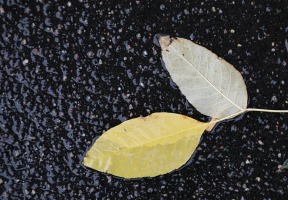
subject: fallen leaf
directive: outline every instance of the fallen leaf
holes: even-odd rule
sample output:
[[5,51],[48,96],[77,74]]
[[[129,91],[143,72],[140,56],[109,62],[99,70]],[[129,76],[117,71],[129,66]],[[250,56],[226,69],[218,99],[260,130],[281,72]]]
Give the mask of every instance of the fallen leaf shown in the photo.
[[174,39],[169,36],[160,36],[158,38],[162,51],[162,55],[166,68],[173,80],[178,86],[181,91],[186,97],[189,102],[200,112],[205,115],[215,118],[221,119],[232,115],[236,113],[245,112],[247,107],[247,101],[248,97],[245,83],[240,73],[230,64],[224,60],[218,57],[210,51],[203,47],[192,42],[192,41],[181,38]]
[[201,122],[183,115],[168,113],[155,113],[147,117],[142,117],[126,121],[119,125],[109,130],[99,137],[87,153],[83,163],[86,166],[97,170],[103,172],[126,178],[151,177],[166,173],[179,168],[188,161],[191,156],[198,145],[200,139],[204,130],[211,124]]

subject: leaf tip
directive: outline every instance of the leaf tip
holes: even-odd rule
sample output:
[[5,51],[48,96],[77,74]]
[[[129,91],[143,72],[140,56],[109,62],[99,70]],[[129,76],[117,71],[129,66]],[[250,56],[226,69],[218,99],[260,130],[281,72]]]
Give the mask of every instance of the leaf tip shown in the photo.
[[149,116],[143,117],[142,115],[138,118],[141,119],[145,121],[151,116]]
[[159,42],[160,46],[163,51],[167,50],[168,46],[171,44],[171,40],[170,36],[157,36],[157,38]]

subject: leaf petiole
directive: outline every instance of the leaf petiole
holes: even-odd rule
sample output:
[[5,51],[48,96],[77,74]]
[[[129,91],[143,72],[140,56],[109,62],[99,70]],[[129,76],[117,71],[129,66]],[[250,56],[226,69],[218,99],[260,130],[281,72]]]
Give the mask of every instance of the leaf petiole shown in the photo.
[[288,113],[288,110],[275,110],[261,109],[252,108],[249,108],[245,110],[248,111],[254,111],[263,112],[267,112],[282,113]]
[[242,111],[237,113],[224,118],[211,122],[207,122],[210,124],[215,124],[219,122],[223,121],[227,119],[229,119],[239,115],[249,110],[244,110]]
[[282,113],[288,113],[288,110],[273,110],[263,109],[251,108],[247,108],[249,109],[242,110],[242,111],[235,114],[229,116],[222,119],[221,119],[214,121],[208,123],[211,124],[215,124],[219,122],[224,121],[224,120],[232,118],[241,114],[245,112],[252,111],[263,112],[267,112]]

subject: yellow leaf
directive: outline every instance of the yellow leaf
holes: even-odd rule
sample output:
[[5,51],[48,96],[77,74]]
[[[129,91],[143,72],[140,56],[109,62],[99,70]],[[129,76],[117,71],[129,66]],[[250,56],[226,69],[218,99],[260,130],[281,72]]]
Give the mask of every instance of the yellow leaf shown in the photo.
[[109,130],[99,137],[87,153],[84,159],[83,164],[88,167],[95,169],[99,171],[109,173],[121,177],[127,178],[152,177],[169,172],[180,167],[187,162],[195,150],[204,131],[209,125],[209,123],[204,123],[182,115],[170,113],[155,113],[147,117],[142,117],[126,121],[119,125]]

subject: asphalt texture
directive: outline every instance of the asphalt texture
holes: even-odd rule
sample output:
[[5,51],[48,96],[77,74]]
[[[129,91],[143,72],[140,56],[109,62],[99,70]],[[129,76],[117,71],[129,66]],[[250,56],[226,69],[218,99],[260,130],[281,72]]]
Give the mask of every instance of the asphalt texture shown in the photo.
[[161,62],[161,50],[154,39],[157,34],[167,34],[173,37],[180,37],[188,39],[207,48],[233,65],[241,72],[247,86],[249,101],[248,108],[288,109],[288,64],[288,53],[285,47],[285,41],[288,37],[288,5],[286,0],[250,0],[156,1],[143,0],[135,1],[57,1],[37,0],[33,1],[17,0],[0,0],[0,164],[0,199],[242,199],[286,199],[288,195],[287,180],[288,172],[277,173],[278,168],[288,157],[287,114],[251,112],[216,126],[212,132],[205,132],[195,154],[183,168],[154,178],[143,178],[135,180],[125,180],[111,175],[98,172],[82,165],[83,158],[96,139],[104,132],[126,120],[159,112],[169,112],[182,114],[203,121],[210,120],[194,109],[171,79]]

